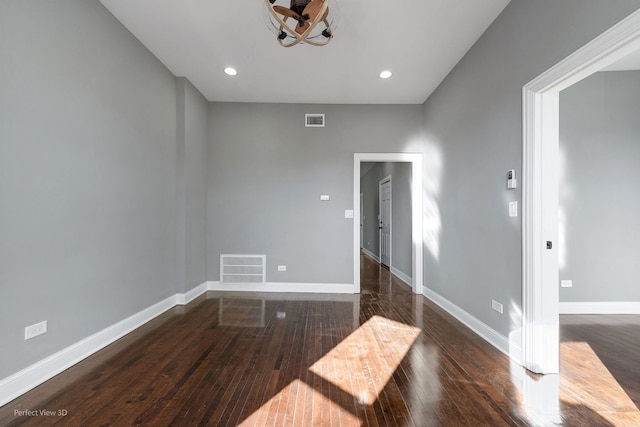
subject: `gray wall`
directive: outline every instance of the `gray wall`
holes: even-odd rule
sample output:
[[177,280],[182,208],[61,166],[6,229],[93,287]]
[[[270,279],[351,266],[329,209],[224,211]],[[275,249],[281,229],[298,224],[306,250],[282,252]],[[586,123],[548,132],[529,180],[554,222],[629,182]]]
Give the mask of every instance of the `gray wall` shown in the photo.
[[378,226],[379,204],[379,181],[388,176],[392,176],[392,252],[391,267],[397,269],[408,277],[412,277],[412,207],[411,193],[412,167],[411,163],[399,162],[383,162],[379,163],[363,163],[360,168],[365,169],[366,165],[373,166],[361,177],[361,192],[364,198],[364,206],[361,207],[365,213],[364,230],[364,247],[374,255],[379,256],[379,231]]
[[[344,219],[344,209],[353,209],[353,152],[390,152],[413,151],[419,141],[422,117],[420,105],[401,106],[323,105],[213,103],[210,112],[208,236],[208,276],[210,280],[219,280],[219,253],[267,254],[267,281],[272,282],[311,283],[353,283],[353,219]],[[326,113],[326,128],[304,128],[304,112]],[[287,264],[287,272],[277,272],[277,264]],[[320,202],[320,194],[330,194],[329,202]]]
[[185,77],[176,78],[177,103],[177,196],[178,200],[177,225],[177,287],[180,292],[185,292],[207,281],[206,272],[207,186],[208,102],[193,85]]
[[[175,293],[176,155],[176,80],[98,1],[2,0],[0,8],[0,238],[0,379],[13,373]],[[49,333],[25,342],[24,327],[47,319]]]
[[640,275],[640,222],[637,218],[640,206],[640,71],[597,73],[560,93],[560,148],[562,156],[560,191],[561,230],[564,230],[560,250],[560,279],[573,279],[573,288],[560,288],[560,301],[573,302],[596,301],[640,301],[640,287],[637,280]]
[[[640,7],[640,0],[622,0],[606,1],[594,0],[512,0],[502,13],[425,103],[424,112],[426,139],[425,151],[433,161],[425,160],[425,209],[432,219],[427,221],[425,234],[434,241],[425,246],[425,286],[440,294],[505,336],[520,324],[522,278],[521,273],[521,218],[508,218],[507,203],[511,200],[521,200],[521,189],[506,191],[506,171],[515,168],[519,177],[522,171],[522,86]],[[505,311],[503,315],[491,310],[492,298],[504,304]]]

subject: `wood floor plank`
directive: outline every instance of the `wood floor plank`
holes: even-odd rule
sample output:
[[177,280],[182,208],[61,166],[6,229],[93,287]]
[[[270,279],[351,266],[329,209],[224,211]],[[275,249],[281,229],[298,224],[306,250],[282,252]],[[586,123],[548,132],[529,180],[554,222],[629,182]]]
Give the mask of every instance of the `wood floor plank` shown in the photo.
[[[559,424],[570,425],[640,425],[640,367],[632,355],[640,353],[640,316],[561,316],[561,371],[557,414],[547,419],[531,411],[510,360],[428,299],[411,293],[411,289],[384,268],[363,256],[360,296],[210,292],[186,306],[174,308],[40,386],[0,408],[0,426],[126,426],[130,425],[213,426],[419,426],[518,426]],[[28,416],[26,410],[66,411],[65,415]]]

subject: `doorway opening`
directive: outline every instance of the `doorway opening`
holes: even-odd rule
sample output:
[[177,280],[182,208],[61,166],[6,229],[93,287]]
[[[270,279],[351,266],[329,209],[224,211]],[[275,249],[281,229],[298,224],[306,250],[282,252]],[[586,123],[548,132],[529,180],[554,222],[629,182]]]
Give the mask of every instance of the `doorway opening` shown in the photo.
[[[360,198],[362,192],[360,187],[361,163],[376,162],[406,162],[411,164],[411,244],[411,257],[412,289],[414,293],[423,294],[423,254],[422,211],[423,200],[422,183],[423,179],[422,160],[422,153],[354,153],[354,191],[353,196],[354,218],[362,218]],[[361,236],[362,230],[360,224],[354,221],[353,259],[354,269],[354,293],[360,293],[360,262]]]
[[640,48],[640,10],[635,12],[577,51],[523,87],[523,292],[522,363],[528,369],[537,373],[550,374],[559,372],[559,256],[558,252],[559,148],[559,92],[626,56]]

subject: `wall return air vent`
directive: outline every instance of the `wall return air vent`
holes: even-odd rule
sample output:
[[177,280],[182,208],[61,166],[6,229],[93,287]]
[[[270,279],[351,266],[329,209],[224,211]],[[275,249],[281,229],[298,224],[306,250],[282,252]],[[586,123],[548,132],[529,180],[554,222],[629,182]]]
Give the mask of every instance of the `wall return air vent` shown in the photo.
[[220,281],[222,285],[234,285],[239,284],[264,285],[266,282],[266,255],[249,255],[227,254],[220,254]]
[[325,114],[305,114],[305,127],[325,127]]

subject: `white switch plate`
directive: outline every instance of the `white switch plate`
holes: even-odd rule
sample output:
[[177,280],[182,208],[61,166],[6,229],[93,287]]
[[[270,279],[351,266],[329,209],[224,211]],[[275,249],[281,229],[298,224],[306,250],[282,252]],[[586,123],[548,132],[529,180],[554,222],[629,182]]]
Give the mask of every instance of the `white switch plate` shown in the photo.
[[287,271],[287,266],[285,265],[278,265],[278,267],[277,267],[279,272],[283,272]]
[[350,219],[354,218],[354,211],[352,210],[345,210],[345,218],[349,218]]
[[512,217],[517,217],[518,215],[518,202],[516,201],[513,201],[509,202],[509,216]]
[[330,200],[330,196],[328,195],[320,195],[320,200],[323,201],[328,201]]
[[569,288],[572,287],[572,280],[561,280],[561,287],[565,288]]
[[25,340],[27,340],[47,332],[47,322],[45,319],[45,321],[34,324],[29,326],[25,328]]
[[503,312],[503,305],[500,303],[494,300],[492,300],[492,309],[500,313],[501,315]]

